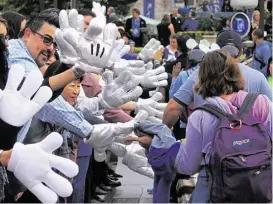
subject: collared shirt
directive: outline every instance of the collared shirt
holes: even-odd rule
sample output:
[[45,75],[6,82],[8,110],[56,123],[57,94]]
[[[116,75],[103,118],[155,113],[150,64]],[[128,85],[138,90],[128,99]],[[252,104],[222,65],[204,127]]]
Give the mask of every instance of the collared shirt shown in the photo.
[[90,124],[84,119],[83,114],[81,111],[77,111],[73,106],[66,102],[62,96],[60,96],[51,102],[46,104],[36,115],[41,121],[50,123],[63,127],[69,131],[73,132],[74,133],[78,136],[84,138],[90,135],[91,132],[93,128],[91,124]]
[[132,18],[132,26],[133,34],[132,32],[133,37],[139,37],[140,35],[140,19],[138,19]]
[[[37,114],[37,116],[40,120],[61,126],[74,133],[81,137],[85,137],[89,135],[94,127],[85,120],[84,121],[83,115],[77,111],[60,96],[50,103],[47,103]],[[13,64],[18,64],[22,65],[25,69],[26,75],[33,70],[39,69],[33,58],[22,39],[17,39],[15,40],[10,40],[8,49],[10,53],[8,58],[9,68]],[[31,118],[23,127],[18,134],[17,139],[19,141],[23,141],[29,129],[31,122]]]
[[22,65],[25,69],[25,72],[27,76],[31,71],[39,69],[31,54],[27,48],[25,44],[22,39],[11,39],[13,40],[9,40],[8,45],[9,43],[8,49],[9,53],[8,60],[9,67],[13,64],[18,64]]

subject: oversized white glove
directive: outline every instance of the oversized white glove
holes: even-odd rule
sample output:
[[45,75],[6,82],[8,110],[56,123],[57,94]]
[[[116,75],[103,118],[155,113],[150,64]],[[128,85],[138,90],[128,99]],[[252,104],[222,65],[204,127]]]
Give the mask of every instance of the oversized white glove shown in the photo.
[[114,44],[114,48],[109,61],[108,63],[109,67],[113,65],[115,69],[115,66],[116,68],[115,63],[121,62],[120,61],[122,56],[123,56],[129,52],[130,50],[130,46],[125,44],[125,41],[122,39],[118,39],[120,40],[116,40]]
[[146,70],[144,62],[141,60],[130,60],[120,59],[120,61],[114,63],[114,76],[116,77],[120,75],[122,73],[127,70],[135,75],[141,75],[145,74]]
[[133,171],[145,176],[146,176],[152,179],[154,178],[154,173],[151,166],[149,165],[148,160],[145,153],[145,149],[142,147],[141,147],[139,143],[134,142],[134,143],[131,144],[126,146],[126,153],[122,161],[123,164]]
[[89,138],[84,139],[85,143],[89,144],[92,148],[93,147],[98,154],[97,154],[98,156],[97,158],[100,162],[104,157],[105,159],[105,150],[106,150],[111,146],[115,139],[115,137],[122,135],[127,135],[133,132],[135,124],[146,119],[147,119],[148,115],[146,111],[140,111],[135,117],[134,119],[126,123],[110,124],[100,124],[92,126],[94,127],[94,128]]
[[100,20],[101,24],[102,27],[104,28],[106,24],[106,18],[105,16],[106,8],[105,6],[101,6],[101,4],[94,1],[93,2],[93,6],[92,11],[96,14],[96,18],[98,18]]
[[141,52],[140,52],[138,56],[140,56],[138,57],[144,61],[144,62],[148,62],[148,61],[153,59],[156,52],[160,47],[161,44],[160,41],[155,40],[157,39],[152,38],[144,47]]
[[112,23],[107,24],[104,29],[103,36],[103,41],[96,39],[97,35],[100,34],[101,27],[99,26],[100,22],[98,18],[93,18],[90,23],[89,26],[83,36],[79,36],[75,29],[69,28],[64,31],[64,37],[67,42],[70,43],[77,52],[79,60],[88,64],[88,65],[100,68],[104,68],[107,64],[109,60],[113,50],[113,46],[118,32],[116,25]]
[[163,97],[161,93],[160,92],[156,92],[151,98],[147,99],[143,99],[139,98],[137,102],[135,111],[137,113],[142,110],[145,110],[148,114],[149,115],[148,120],[149,120],[155,123],[162,123],[162,121],[164,110],[167,105],[167,103],[158,103],[162,98]]
[[135,100],[142,94],[142,90],[141,87],[137,86],[138,85],[138,81],[136,80],[134,75],[127,71],[123,72],[120,76],[113,80],[113,72],[112,72],[108,70],[104,72],[102,77],[105,83],[105,85],[102,91],[103,92],[98,95],[100,106],[101,104],[102,108],[109,109],[113,107],[117,107],[130,101]]
[[[89,26],[84,33],[80,33],[83,29],[79,21],[81,17],[74,8],[69,13],[69,15],[67,15],[66,11],[62,10],[59,16],[60,25],[60,29],[56,29],[56,41],[58,45],[61,61],[67,64],[75,65],[83,70],[88,72],[99,73],[103,72],[103,69],[108,62],[110,58],[113,49],[113,45],[117,36],[117,27],[113,24],[109,24],[105,25],[100,18],[93,18],[90,23]],[[102,37],[102,33],[103,29],[103,40]]]
[[58,170],[64,174],[69,177],[73,177],[77,175],[79,170],[77,164],[72,161],[68,159],[57,156],[52,154],[53,151],[60,147],[63,141],[62,136],[55,132],[54,132],[49,135],[42,141],[38,143],[34,144],[25,145],[21,143],[17,143],[13,146],[11,157],[8,164],[8,170],[14,173],[15,177],[25,185],[41,202],[46,203],[56,203],[58,198],[57,194],[62,197],[67,197],[71,195],[73,190],[71,184],[68,180],[54,172],[52,169],[53,168]]
[[135,77],[139,83],[140,84],[144,87],[147,88],[163,87],[168,85],[167,78],[168,80],[168,75],[165,71],[165,67],[161,66],[155,69],[151,69],[147,67],[150,67],[148,63],[146,67],[147,68],[149,69],[143,74],[139,75],[135,75]]
[[[79,16],[77,10],[73,9],[69,11],[69,15],[65,10],[61,10],[59,14],[59,17],[60,29],[56,29],[55,34],[56,42],[58,46],[58,52],[60,57],[60,61],[66,64],[74,65],[78,62],[78,58],[77,51],[65,40],[63,35],[64,31],[71,27],[71,28],[75,29],[78,33],[79,36],[81,31],[82,33],[83,31],[83,24],[80,24],[80,14]],[[82,28],[79,27],[82,26]],[[83,23],[83,18],[82,21]]]
[[[4,90],[0,90],[0,118],[7,123],[11,125],[19,127],[23,125],[39,111],[49,100],[52,96],[52,92],[50,88],[45,86],[39,88],[43,82],[43,78],[39,70],[30,72],[26,78],[22,86],[19,91],[17,90],[25,75],[24,67],[18,64],[10,66],[10,69],[6,86]],[[35,94],[34,98],[31,101],[31,97]]]

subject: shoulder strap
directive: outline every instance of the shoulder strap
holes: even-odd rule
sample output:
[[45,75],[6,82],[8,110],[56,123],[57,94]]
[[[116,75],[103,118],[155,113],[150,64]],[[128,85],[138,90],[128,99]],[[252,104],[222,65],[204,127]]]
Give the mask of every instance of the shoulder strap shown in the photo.
[[261,69],[267,64],[265,63],[260,59],[256,56],[256,53],[254,53],[254,59],[260,63],[261,64],[260,69]]
[[248,93],[243,102],[241,107],[238,112],[238,114],[240,117],[245,114],[248,114],[252,107],[259,94],[257,93]]
[[224,111],[216,106],[208,104],[204,104],[204,105],[198,107],[194,110],[203,110],[208,112],[217,117],[221,120],[228,119],[230,121],[238,121],[238,119],[233,116],[233,115],[225,113]]

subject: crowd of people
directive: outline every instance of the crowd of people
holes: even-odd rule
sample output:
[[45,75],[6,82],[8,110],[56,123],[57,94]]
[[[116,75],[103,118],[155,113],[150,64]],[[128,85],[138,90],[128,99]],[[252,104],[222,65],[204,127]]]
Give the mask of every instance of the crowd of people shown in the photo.
[[[155,180],[152,191],[154,203],[177,202],[176,184],[179,178],[198,174],[197,183],[189,201],[194,203],[221,202],[270,202],[272,198],[272,140],[272,86],[272,45],[264,39],[264,33],[258,27],[258,18],[255,13],[252,23],[251,37],[254,43],[252,68],[239,60],[245,49],[240,35],[230,29],[223,29],[217,36],[216,43],[211,44],[205,40],[197,42],[188,35],[177,35],[179,31],[197,26],[194,22],[195,12],[190,12],[188,19],[182,23],[178,17],[178,10],[174,9],[172,15],[165,15],[158,27],[158,40],[152,38],[145,46],[143,39],[146,23],[140,16],[140,12],[137,8],[132,9],[132,18],[128,18],[125,25],[118,21],[113,6],[107,9],[94,1],[92,10],[61,10],[50,8],[28,18],[16,12],[4,12],[0,18],[0,124],[2,133],[0,144],[0,200],[6,203],[22,202],[33,203],[91,203],[106,202],[98,195],[105,195],[114,188],[123,185],[118,179],[122,177],[109,163],[109,157],[121,157],[123,163],[131,170]],[[142,50],[138,54],[134,48],[143,46]]]

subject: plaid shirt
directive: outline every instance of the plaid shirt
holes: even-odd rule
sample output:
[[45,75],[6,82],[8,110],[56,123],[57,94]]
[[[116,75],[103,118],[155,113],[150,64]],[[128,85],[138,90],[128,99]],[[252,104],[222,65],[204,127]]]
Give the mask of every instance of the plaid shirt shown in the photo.
[[[60,96],[50,103],[48,103],[38,112],[36,116],[42,121],[51,123],[63,127],[81,137],[87,137],[91,132],[93,128],[86,120],[85,121],[81,112],[77,111]],[[22,65],[25,69],[26,75],[32,71],[39,69],[37,65],[33,59],[25,44],[22,39],[17,39],[15,40],[10,40],[8,49],[10,54],[8,59],[9,67],[13,64],[18,64]],[[17,141],[22,142],[26,135],[29,129],[31,122],[31,118],[23,127],[19,133],[18,132]]]

